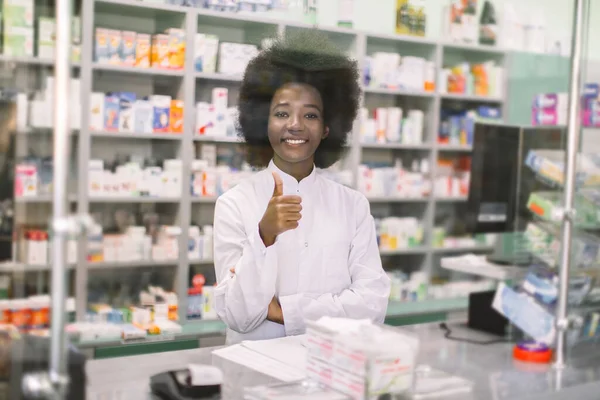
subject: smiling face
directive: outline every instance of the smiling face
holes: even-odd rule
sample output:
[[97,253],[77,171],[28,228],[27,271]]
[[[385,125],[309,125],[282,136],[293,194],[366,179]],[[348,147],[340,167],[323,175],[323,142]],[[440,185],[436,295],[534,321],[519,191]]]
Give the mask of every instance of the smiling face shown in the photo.
[[312,85],[293,83],[282,86],[274,95],[271,103],[268,127],[268,134],[270,143],[274,151],[274,163],[285,172],[296,177],[309,174],[312,170],[315,152],[323,139],[328,136],[328,128],[324,126],[323,113],[323,103],[319,93]]

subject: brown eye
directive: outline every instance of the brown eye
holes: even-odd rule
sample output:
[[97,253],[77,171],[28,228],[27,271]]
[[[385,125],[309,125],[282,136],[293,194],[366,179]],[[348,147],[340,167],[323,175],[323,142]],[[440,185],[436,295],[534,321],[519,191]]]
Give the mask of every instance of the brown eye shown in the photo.
[[305,117],[308,119],[317,119],[320,117],[317,114],[313,113],[309,113],[308,115],[307,113]]
[[285,112],[279,111],[274,114],[276,116],[274,117],[281,118],[287,118],[288,116],[289,115]]

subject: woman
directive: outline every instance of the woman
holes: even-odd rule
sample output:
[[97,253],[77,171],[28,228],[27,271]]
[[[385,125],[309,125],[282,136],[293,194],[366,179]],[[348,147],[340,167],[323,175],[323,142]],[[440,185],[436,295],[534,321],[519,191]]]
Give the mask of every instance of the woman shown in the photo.
[[320,176],[315,169],[329,167],[341,157],[347,134],[351,130],[359,105],[360,91],[357,65],[315,31],[278,40],[249,63],[241,86],[239,98],[239,132],[248,145],[249,162],[255,166],[268,166],[249,180],[240,184],[220,197],[216,204],[214,223],[215,267],[218,284],[214,294],[218,316],[228,325],[227,340],[229,344],[247,340],[267,339],[305,333],[305,320],[315,320],[323,316],[369,319],[382,322],[385,316],[390,285],[381,263],[374,224],[367,199],[357,192]]

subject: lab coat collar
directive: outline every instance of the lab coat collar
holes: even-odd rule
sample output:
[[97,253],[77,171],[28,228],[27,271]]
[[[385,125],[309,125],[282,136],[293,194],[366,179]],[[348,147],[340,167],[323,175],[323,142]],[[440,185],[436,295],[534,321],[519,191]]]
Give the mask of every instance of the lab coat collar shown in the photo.
[[271,171],[275,171],[279,174],[282,179],[284,188],[284,194],[293,194],[304,193],[312,191],[316,183],[317,177],[316,167],[314,165],[311,173],[306,177],[299,182],[295,178],[279,169],[271,159],[268,168]]

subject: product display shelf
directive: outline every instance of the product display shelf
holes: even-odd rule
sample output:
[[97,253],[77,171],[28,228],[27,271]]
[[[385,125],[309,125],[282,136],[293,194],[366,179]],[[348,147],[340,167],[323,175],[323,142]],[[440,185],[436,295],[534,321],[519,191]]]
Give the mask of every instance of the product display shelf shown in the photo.
[[182,141],[182,134],[176,133],[127,133],[107,131],[90,131],[90,135],[93,137],[102,138],[127,139],[136,139],[165,140]]
[[[128,346],[149,345],[199,339],[208,337],[221,336],[225,334],[226,326],[219,320],[190,320],[182,325],[182,332],[177,334],[161,336],[150,336],[142,340],[124,341],[119,338],[112,338],[81,341],[73,341],[74,345],[81,349],[96,350],[114,348],[114,356],[127,354]],[[440,321],[448,318],[449,314],[466,311],[468,307],[468,298],[464,297],[437,299],[428,299],[421,301],[408,302],[390,301],[386,315],[386,322],[397,325],[408,324],[418,320],[422,317],[428,317],[432,320]],[[102,353],[98,352],[94,356],[100,357]]]
[[129,66],[116,65],[97,63],[93,63],[93,70],[99,72],[125,73],[130,74],[149,75],[156,76],[175,77],[180,78],[184,76],[184,71],[180,70],[172,69],[174,70],[157,68],[154,67],[144,68]]
[[449,196],[435,196],[434,198],[436,202],[443,203],[462,202],[466,202],[468,197],[464,196],[455,196],[457,197]]
[[[54,60],[52,59],[40,58],[36,56],[12,56],[0,54],[0,63],[9,63],[23,65],[31,66],[50,67],[54,67]],[[77,67],[77,68],[81,66],[81,62],[72,62],[71,65],[73,67]]]
[[443,152],[471,152],[474,148],[470,145],[463,145],[443,144],[437,144],[436,147],[438,151]]
[[[19,204],[40,203],[48,203],[52,201],[52,195],[37,195],[39,196],[15,197],[15,203]],[[69,195],[68,197],[68,201],[71,202],[77,202],[78,200],[76,195]]]
[[441,254],[452,253],[460,253],[481,252],[485,252],[493,250],[494,246],[490,245],[477,245],[475,246],[468,246],[446,247],[433,247],[433,252]]
[[430,144],[425,143],[419,144],[413,144],[391,143],[361,143],[360,145],[362,149],[390,149],[413,150],[431,150],[433,146]]
[[171,203],[176,204],[180,203],[180,199],[177,197],[144,197],[140,196],[120,197],[116,196],[112,197],[108,196],[104,197],[89,196],[89,203],[144,203],[169,204]]
[[242,144],[244,143],[242,139],[238,137],[224,137],[204,136],[194,136],[194,141],[198,142],[219,143],[234,143]]
[[364,87],[363,89],[364,93],[369,94],[380,94],[394,96],[418,97],[427,98],[435,98],[437,94],[435,92],[431,92],[421,91],[423,92],[398,89],[393,89],[370,87]]
[[[51,265],[47,264],[42,265],[34,264],[29,264],[18,262],[12,262],[8,262],[0,263],[0,272],[7,273],[28,272],[51,271]],[[72,264],[67,265],[67,269],[74,269],[75,266]]]
[[386,256],[404,255],[409,254],[424,254],[432,250],[427,246],[415,246],[417,247],[400,248],[392,250],[380,250],[380,255],[385,257]]
[[473,102],[484,103],[505,103],[503,98],[488,96],[474,95],[451,93],[442,93],[440,95],[442,99],[447,100],[457,100]]
[[[239,82],[241,77],[212,73],[208,74],[195,71],[192,52],[186,52],[186,63],[183,70],[173,70],[153,68],[139,68],[93,62],[94,30],[99,21],[94,19],[95,13],[101,12],[106,20],[106,14],[122,15],[122,10],[131,17],[135,16],[139,22],[146,18],[153,19],[152,24],[168,15],[178,15],[184,18],[182,27],[188,38],[201,31],[203,24],[251,31],[257,28],[274,27],[279,34],[313,27],[305,24],[278,21],[256,14],[233,14],[153,2],[144,2],[136,0],[90,0],[83,3],[81,12],[82,24],[82,61],[80,67],[82,109],[89,109],[91,91],[111,90],[98,87],[93,83],[98,76],[105,79],[104,75],[127,81],[133,74],[152,78],[181,78],[181,81],[169,80],[169,82],[182,82],[177,98],[184,100],[186,109],[191,111],[185,113],[184,132],[179,138],[165,134],[115,134],[111,132],[92,132],[87,128],[89,116],[83,114],[78,159],[79,171],[86,171],[92,147],[107,145],[101,141],[92,141],[93,137],[104,138],[117,136],[121,139],[155,139],[181,141],[184,180],[183,193],[180,198],[116,197],[89,197],[86,175],[78,184],[78,194],[74,199],[78,204],[78,212],[88,213],[91,204],[102,203],[110,204],[115,203],[161,203],[178,204],[180,221],[190,220],[192,204],[214,204],[217,198],[191,198],[188,186],[191,162],[194,158],[192,148],[194,141],[204,141],[218,143],[238,143],[237,138],[221,140],[194,136],[194,105],[197,90],[196,84],[218,86],[220,82]],[[458,46],[442,44],[441,40],[400,35],[371,33],[346,28],[318,27],[329,34],[334,41],[352,42],[353,52],[360,64],[367,54],[367,45],[371,43],[398,42],[425,49],[432,54],[437,70],[441,70],[444,48]],[[364,88],[367,93],[431,100],[434,110],[432,118],[436,121],[429,125],[429,135],[436,135],[442,96],[468,101],[485,103],[496,101],[483,97],[471,96],[441,95],[436,92],[418,92],[372,88]],[[189,266],[200,262],[188,259],[185,247],[188,239],[187,228],[188,221],[182,224],[183,233],[180,239],[180,257],[172,263],[178,265],[175,290],[182,301],[186,298]],[[85,312],[87,292],[87,269],[108,267],[112,263],[99,264],[90,268],[85,260],[77,271],[84,274],[76,279],[76,285],[78,318],[82,318]],[[375,203],[409,203],[434,205],[438,201],[460,201],[464,199],[406,198],[375,197],[370,200]],[[381,148],[422,151],[430,151],[431,162],[438,156],[434,143],[414,145],[386,145]],[[10,61],[51,67],[52,62],[31,58],[16,58],[0,56],[0,61]],[[139,262],[112,264],[119,268],[135,268]],[[485,46],[466,46],[470,50],[486,52],[490,50]],[[111,27],[117,29],[133,29],[129,25],[119,26],[116,18]],[[85,253],[86,241],[82,239],[79,249],[80,255]],[[355,140],[351,146],[360,154],[361,144]],[[426,245],[418,251],[431,254],[431,247]],[[356,171],[361,160],[358,156],[351,167]],[[412,254],[413,249],[404,249],[394,254]],[[432,221],[427,223],[425,229],[431,229]],[[40,197],[46,202],[52,201],[49,197]],[[23,202],[36,202],[32,197]],[[155,26],[141,30],[150,32]],[[435,163],[432,168],[432,176],[435,172]],[[122,90],[128,90],[125,83]],[[496,53],[504,53],[499,48]]]
[[507,53],[507,50],[501,48],[503,47],[478,44],[456,43],[443,41],[439,44],[446,50],[456,50],[473,52],[482,53],[486,53],[500,55]]
[[407,197],[395,197],[383,196],[379,197],[373,196],[371,197],[367,197],[371,203],[425,203],[429,201],[429,198],[425,197],[413,197],[415,198]]
[[177,264],[178,260],[174,259],[172,260],[142,260],[123,262],[88,262],[88,270],[110,269],[127,268],[133,268],[156,267],[173,267]]
[[195,75],[196,79],[209,80],[215,81],[236,82],[242,82],[242,76],[238,75],[231,75],[219,73],[196,72]]

